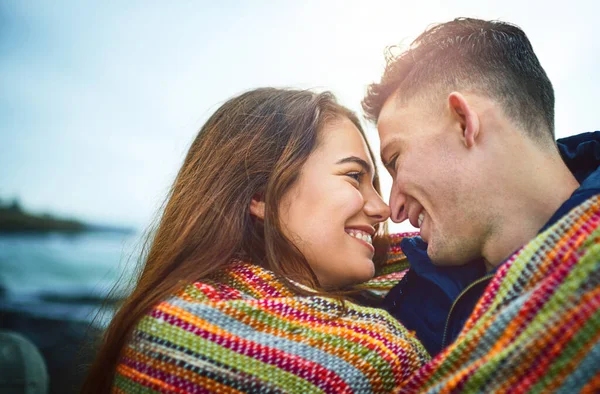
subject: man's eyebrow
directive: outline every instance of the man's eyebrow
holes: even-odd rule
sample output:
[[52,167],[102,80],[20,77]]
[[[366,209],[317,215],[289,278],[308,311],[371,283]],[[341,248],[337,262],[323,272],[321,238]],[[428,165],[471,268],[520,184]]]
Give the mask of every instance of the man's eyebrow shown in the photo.
[[336,162],[336,164],[352,163],[356,163],[362,166],[365,172],[370,173],[372,173],[372,169],[370,165],[364,160],[358,157],[354,156],[350,156],[342,159]]

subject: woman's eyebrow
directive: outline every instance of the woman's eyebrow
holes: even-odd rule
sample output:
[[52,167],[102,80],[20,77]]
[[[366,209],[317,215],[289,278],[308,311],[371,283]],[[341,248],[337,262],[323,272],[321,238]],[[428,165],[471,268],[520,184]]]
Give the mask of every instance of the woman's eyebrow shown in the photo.
[[370,165],[364,160],[358,157],[354,156],[350,156],[342,159],[338,161],[337,162],[336,164],[352,163],[356,163],[362,166],[365,172],[369,173],[373,173]]

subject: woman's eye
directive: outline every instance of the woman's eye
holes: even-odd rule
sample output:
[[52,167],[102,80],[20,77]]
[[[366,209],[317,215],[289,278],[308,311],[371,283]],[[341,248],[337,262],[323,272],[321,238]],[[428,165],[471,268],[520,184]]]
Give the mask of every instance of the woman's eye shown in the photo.
[[359,183],[360,183],[362,176],[366,173],[362,172],[352,172],[345,174],[345,175],[355,180]]

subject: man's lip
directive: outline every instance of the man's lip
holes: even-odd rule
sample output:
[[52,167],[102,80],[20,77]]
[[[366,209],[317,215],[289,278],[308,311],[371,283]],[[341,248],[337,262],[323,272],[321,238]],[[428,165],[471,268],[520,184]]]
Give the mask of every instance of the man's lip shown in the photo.
[[423,207],[419,205],[419,206],[413,209],[409,212],[409,221],[412,226],[416,228],[419,228],[418,219],[420,214],[424,211]]
[[348,226],[344,229],[347,230],[359,230],[364,232],[368,234],[372,237],[373,237],[376,231],[374,227],[367,225],[351,225],[353,226]]

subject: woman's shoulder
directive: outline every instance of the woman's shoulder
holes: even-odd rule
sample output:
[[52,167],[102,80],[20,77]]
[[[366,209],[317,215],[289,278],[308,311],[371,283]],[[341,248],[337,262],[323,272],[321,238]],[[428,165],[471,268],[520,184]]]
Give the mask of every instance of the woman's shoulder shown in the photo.
[[388,243],[386,258],[377,268],[375,276],[373,279],[366,283],[367,287],[380,288],[387,288],[401,280],[409,266],[408,260],[402,250],[401,245],[402,239],[420,236],[420,232],[404,232],[402,233],[395,233],[387,235],[387,245]]
[[396,233],[388,234],[386,242],[387,250],[385,259],[377,264],[374,277],[368,281],[357,286],[357,289],[361,290],[360,296],[356,300],[363,305],[378,305],[392,288],[398,284],[405,276],[410,266],[408,259],[402,250],[401,243],[403,239],[415,237],[419,236],[420,232],[405,232],[401,233]]
[[269,305],[275,301],[290,298],[294,296],[271,272],[252,264],[241,262],[233,262],[229,267],[200,281],[182,284],[181,288],[156,304],[138,323],[136,328],[136,332],[154,332],[159,337],[170,336],[173,327],[204,327],[208,325],[218,326],[222,324],[226,325],[229,318],[237,318],[258,308],[260,304]]
[[272,272],[253,264],[239,261],[235,261],[225,269],[212,275],[208,278],[185,285],[178,293],[174,294],[171,299],[176,298],[195,303],[214,303],[241,300],[255,300],[269,298],[274,298],[292,296],[293,294]]
[[349,391],[372,387],[372,391],[390,391],[406,376],[412,373],[428,359],[427,353],[414,336],[384,310],[359,306],[348,301],[344,307],[338,300],[320,296],[298,296],[281,287],[270,272],[249,265],[239,265],[211,280],[191,284],[172,297],[159,304],[139,322],[118,366],[115,384],[126,392],[136,392],[147,387],[167,391],[186,386],[190,391],[225,391],[231,388],[250,392],[265,388],[288,392],[336,392],[341,385]]
[[367,391],[386,392],[391,390],[428,360],[428,355],[415,337],[385,311],[358,306],[348,302],[344,311],[337,300],[318,296],[295,296],[288,297],[190,302],[181,297],[162,304],[141,320],[133,332],[132,340],[125,349],[117,369],[115,385],[125,392],[140,392],[148,388],[170,392],[185,389],[181,392],[224,391],[234,389],[244,392],[270,391],[287,392],[310,392]]
[[400,232],[387,234],[387,237],[391,245],[392,244],[399,244],[402,239],[407,238],[419,237],[421,232],[417,231],[410,231],[408,232]]

